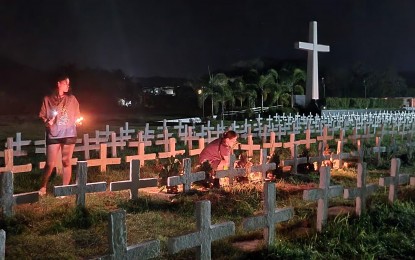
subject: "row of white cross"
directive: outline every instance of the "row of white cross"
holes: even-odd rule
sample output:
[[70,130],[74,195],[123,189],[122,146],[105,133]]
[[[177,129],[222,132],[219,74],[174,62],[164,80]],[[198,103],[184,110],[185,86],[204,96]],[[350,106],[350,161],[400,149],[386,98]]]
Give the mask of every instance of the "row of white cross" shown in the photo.
[[[309,158],[310,162],[316,162],[319,164],[323,161],[332,158],[341,160],[347,158],[347,154],[343,153],[343,145],[347,142],[351,142],[359,147],[357,153],[362,158],[361,143],[367,143],[371,140],[375,140],[375,144],[372,151],[376,153],[380,163],[380,154],[386,150],[385,145],[381,145],[382,140],[385,135],[391,136],[391,140],[389,144],[390,149],[396,147],[395,139],[399,133],[401,141],[411,151],[415,144],[412,139],[415,128],[407,129],[403,126],[399,132],[395,129],[389,129],[382,124],[376,131],[372,132],[368,125],[363,131],[354,128],[352,134],[346,137],[343,129],[338,130],[337,149],[336,153],[328,156],[323,154],[327,146],[327,142],[334,139],[334,130],[330,136],[328,126],[323,127],[321,135],[313,134],[315,138],[311,138],[312,132],[310,129],[306,129],[303,133],[306,137],[300,136],[299,141],[296,133],[290,133],[288,141],[282,142],[277,140],[277,135],[274,131],[269,133],[269,138],[264,137],[261,144],[254,144],[253,133],[247,135],[247,144],[240,144],[241,150],[246,151],[248,156],[252,158],[254,151],[258,151],[264,148],[271,154],[279,147],[290,149],[291,153],[291,159],[285,161],[281,165],[292,165],[295,172],[298,163],[304,163],[307,158],[298,158],[297,147],[304,145],[306,149],[310,149],[311,144],[320,142],[318,153],[315,157]],[[163,131],[164,140],[155,140],[155,145],[164,145],[164,152],[154,153],[146,153],[145,148],[153,144],[150,140],[144,141],[139,132],[137,141],[132,140],[130,136],[123,135],[129,131],[120,131],[118,138],[114,132],[109,131],[108,126],[106,132],[110,137],[110,142],[101,142],[106,140],[105,137],[100,137],[100,131],[96,130],[97,134],[96,138],[89,138],[89,134],[84,134],[83,145],[75,147],[75,151],[84,153],[84,157],[88,162],[88,167],[99,166],[101,171],[106,171],[107,165],[120,164],[122,159],[117,157],[117,148],[122,149],[128,144],[129,147],[138,149],[135,155],[126,156],[126,162],[136,159],[140,160],[142,166],[146,160],[153,160],[157,158],[166,158],[186,153],[184,149],[176,150],[176,139],[170,135],[165,127]],[[3,153],[5,160],[5,167],[0,167],[0,171],[6,171],[10,170],[14,172],[31,171],[31,164],[17,166],[13,165],[13,157],[20,155],[28,155],[24,151],[15,149],[11,152],[14,155]],[[188,155],[193,156],[200,154],[204,147],[206,142],[204,138],[193,135],[187,137]],[[99,158],[95,159],[90,159],[90,151],[99,150]],[[16,140],[22,141],[19,143],[28,142],[21,140],[21,134],[17,133]],[[198,147],[193,149],[192,142],[198,140]],[[45,153],[45,148],[37,148],[35,151]],[[72,158],[72,165],[76,164],[78,158]],[[43,168],[46,162],[40,162],[39,168]],[[12,138],[8,138],[8,143],[14,143]],[[106,155],[110,148],[111,158]],[[190,128],[188,133],[192,133]],[[12,150],[8,148],[6,152]],[[128,128],[128,122],[125,127]]]
[[[390,176],[379,178],[379,184],[366,184],[366,163],[358,164],[357,185],[353,188],[345,188],[339,185],[330,186],[330,167],[320,167],[320,187],[303,191],[303,200],[318,201],[316,228],[320,232],[327,221],[328,210],[330,198],[341,196],[346,199],[355,199],[355,211],[358,216],[365,212],[366,200],[378,187],[389,187],[389,200],[392,204],[396,199],[398,187],[405,184],[415,185],[415,178],[407,174],[400,174],[400,160],[392,158]],[[198,247],[197,257],[201,259],[211,259],[211,241],[221,239],[235,234],[235,224],[231,222],[211,225],[210,201],[201,201],[196,203],[196,232],[168,239],[168,251],[173,254],[187,248]],[[125,211],[120,210],[110,214],[110,254],[102,259],[132,259],[137,257],[144,259],[155,257],[160,254],[160,240],[154,240],[132,246],[127,247],[125,217]],[[269,246],[275,240],[275,225],[279,222],[286,221],[292,218],[294,214],[294,208],[275,209],[276,199],[275,183],[264,182],[264,215],[247,218],[243,221],[243,228],[247,230],[264,229],[264,238]],[[78,167],[76,184],[64,186],[55,186],[54,191],[55,196],[76,195],[76,205],[85,207],[85,197],[86,193],[102,192],[106,191],[106,182],[87,183],[87,171],[86,162],[78,162]],[[32,203],[38,201],[38,192],[13,195],[13,173],[7,172],[1,174],[2,181],[1,190],[1,204],[4,215],[9,216],[13,215],[13,205],[27,203]],[[139,188],[157,186],[157,180],[153,178],[145,179],[139,179],[139,161],[132,160],[130,170],[130,180],[118,182],[111,182],[110,191],[130,190],[130,199],[137,199]],[[184,174],[181,176],[169,177],[169,183],[175,185],[184,184],[183,191],[188,191],[192,182],[198,181],[205,177],[203,172],[191,173],[190,159],[184,159]],[[5,234],[0,231],[0,250],[4,244]],[[266,166],[270,169],[275,168],[275,164]],[[235,170],[230,168],[229,172]],[[226,176],[236,176],[230,174]]]
[[[345,131],[353,129],[355,131],[363,130],[371,134],[375,134],[380,131],[382,135],[387,132],[390,136],[413,134],[415,121],[415,113],[411,112],[385,112],[380,113],[352,114],[339,114],[320,116],[302,116],[298,115],[292,116],[278,115],[264,119],[259,116],[253,123],[246,120],[242,125],[235,121],[226,127],[222,120],[216,127],[211,126],[210,120],[206,125],[197,126],[189,126],[179,121],[177,125],[171,126],[167,126],[167,120],[163,120],[163,125],[154,129],[150,128],[150,123],[146,124],[144,129],[136,133],[136,129],[130,129],[127,121],[124,127],[120,127],[118,136],[107,124],[105,131],[96,130],[94,138],[89,137],[89,134],[85,134],[82,139],[78,139],[78,143],[84,145],[77,145],[75,151],[84,152],[84,158],[89,160],[89,152],[92,150],[99,150],[99,143],[107,143],[107,147],[111,150],[111,156],[116,158],[117,150],[117,146],[121,149],[126,146],[126,142],[135,136],[139,142],[144,142],[146,146],[153,145],[163,145],[166,152],[168,150],[169,140],[173,135],[177,136],[178,140],[184,142],[191,151],[193,143],[203,137],[206,144],[217,138],[227,129],[231,129],[239,133],[240,137],[246,139],[250,136],[259,138],[264,142],[274,133],[280,142],[284,136],[303,134],[307,130],[312,134],[322,135],[325,127],[332,136],[341,129]],[[27,155],[27,152],[22,150],[22,146],[26,146],[32,143],[32,140],[22,140],[21,133],[17,133],[15,140],[9,137],[6,143],[6,148],[13,148],[14,152],[14,156],[22,156]],[[36,146],[36,153],[45,153],[45,140],[37,140],[33,142]]]

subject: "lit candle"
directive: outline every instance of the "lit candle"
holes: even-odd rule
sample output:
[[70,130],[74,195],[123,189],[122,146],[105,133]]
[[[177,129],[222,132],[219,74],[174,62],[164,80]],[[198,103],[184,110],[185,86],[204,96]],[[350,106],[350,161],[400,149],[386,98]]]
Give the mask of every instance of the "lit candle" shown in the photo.
[[83,120],[85,119],[81,116],[80,118],[79,116],[78,120],[77,118],[75,123],[81,125]]

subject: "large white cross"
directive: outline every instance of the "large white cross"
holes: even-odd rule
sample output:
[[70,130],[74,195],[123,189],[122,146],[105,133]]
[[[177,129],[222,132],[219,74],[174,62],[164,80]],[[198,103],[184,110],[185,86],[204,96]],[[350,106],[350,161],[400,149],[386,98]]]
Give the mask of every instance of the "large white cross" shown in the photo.
[[306,96],[306,104],[307,106],[312,99],[317,100],[319,99],[318,68],[318,52],[329,52],[331,48],[327,45],[321,45],[317,43],[317,21],[312,21],[309,25],[309,42],[298,42],[295,44],[295,48],[309,51],[308,52],[307,69]]

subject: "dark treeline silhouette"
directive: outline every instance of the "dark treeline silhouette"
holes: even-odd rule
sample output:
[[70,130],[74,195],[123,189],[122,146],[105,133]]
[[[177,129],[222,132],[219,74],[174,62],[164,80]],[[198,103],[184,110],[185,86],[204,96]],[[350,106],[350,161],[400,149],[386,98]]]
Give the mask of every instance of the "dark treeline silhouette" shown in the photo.
[[[229,109],[256,106],[269,105],[271,100],[276,104],[286,107],[293,106],[289,96],[296,93],[295,86],[289,86],[293,72],[297,69],[306,70],[306,60],[292,60],[280,61],[270,58],[262,58],[249,61],[235,63],[230,69],[222,70],[208,71],[197,80],[180,78],[151,77],[143,78],[134,78],[119,70],[110,71],[97,68],[80,68],[72,64],[67,64],[47,71],[20,64],[9,59],[0,57],[0,114],[26,114],[37,115],[43,96],[49,94],[55,83],[50,81],[52,75],[58,71],[67,73],[70,77],[72,90],[80,102],[82,111],[93,113],[113,113],[124,112],[192,116],[201,115],[203,103],[206,116],[210,114],[213,106],[216,112],[220,112],[219,106],[224,106]],[[326,68],[321,65],[319,78],[320,84],[320,98],[329,97],[346,97],[373,98],[415,96],[415,72],[398,73],[395,69],[375,70],[368,68],[363,63],[357,63],[351,68]],[[289,93],[269,91],[269,86],[261,86],[261,80],[271,75],[273,70],[278,73],[273,87],[289,87],[293,89]],[[176,96],[158,95],[152,95],[143,91],[145,88],[173,86]],[[128,108],[119,105],[120,98],[132,102]],[[227,88],[218,84],[225,79],[231,91],[226,92]],[[202,96],[198,91],[203,88],[205,92]]]

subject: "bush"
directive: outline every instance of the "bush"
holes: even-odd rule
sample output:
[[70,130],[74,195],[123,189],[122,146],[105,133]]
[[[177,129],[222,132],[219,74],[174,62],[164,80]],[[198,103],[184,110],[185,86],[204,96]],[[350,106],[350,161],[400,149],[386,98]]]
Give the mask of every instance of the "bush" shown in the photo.
[[326,107],[329,109],[347,109],[351,108],[356,109],[376,108],[393,109],[397,109],[401,108],[403,101],[398,98],[372,98],[368,99],[360,98],[326,98]]

